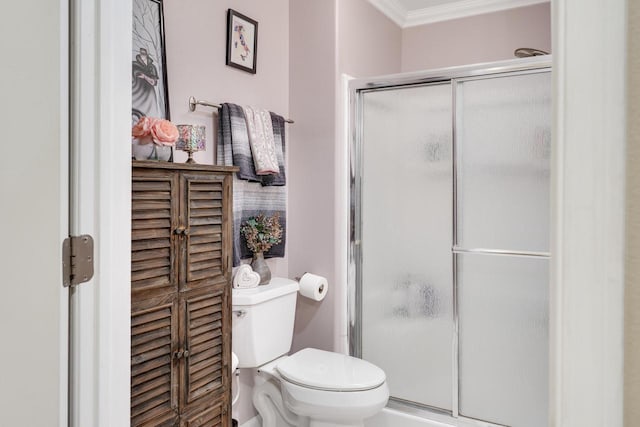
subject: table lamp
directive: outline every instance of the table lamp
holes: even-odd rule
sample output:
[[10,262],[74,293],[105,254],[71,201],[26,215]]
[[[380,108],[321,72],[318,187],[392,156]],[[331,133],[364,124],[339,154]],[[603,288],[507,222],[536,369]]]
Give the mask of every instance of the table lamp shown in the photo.
[[203,151],[206,149],[205,126],[203,125],[188,125],[182,124],[177,126],[179,133],[179,138],[176,145],[176,149],[187,152],[189,157],[185,163],[196,163],[193,157],[193,153],[199,151]]

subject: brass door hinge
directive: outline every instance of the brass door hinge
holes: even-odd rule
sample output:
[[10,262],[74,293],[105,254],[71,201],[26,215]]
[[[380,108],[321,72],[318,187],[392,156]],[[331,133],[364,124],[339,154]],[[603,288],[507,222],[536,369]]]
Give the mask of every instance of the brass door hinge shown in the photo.
[[94,243],[93,238],[89,235],[83,235],[79,236],[71,236],[64,240],[63,245],[63,287],[75,286],[88,281],[93,277],[94,271]]

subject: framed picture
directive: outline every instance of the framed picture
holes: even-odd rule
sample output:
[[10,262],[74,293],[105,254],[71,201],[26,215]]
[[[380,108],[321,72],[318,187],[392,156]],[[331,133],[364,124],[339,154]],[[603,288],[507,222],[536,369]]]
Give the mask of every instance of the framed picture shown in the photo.
[[228,10],[227,34],[227,49],[226,64],[233,67],[255,74],[256,72],[257,50],[258,22],[231,9]]
[[170,118],[169,111],[164,33],[163,5],[161,0],[133,0],[132,85],[132,124],[143,116],[157,117],[166,119]]

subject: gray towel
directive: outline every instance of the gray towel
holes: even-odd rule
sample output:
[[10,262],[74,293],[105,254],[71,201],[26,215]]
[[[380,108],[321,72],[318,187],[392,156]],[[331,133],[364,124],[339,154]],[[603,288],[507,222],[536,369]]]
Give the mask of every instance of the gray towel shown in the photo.
[[218,164],[239,166],[240,170],[237,174],[239,179],[262,183],[265,186],[286,186],[285,165],[285,137],[284,118],[274,113],[271,113],[276,151],[280,173],[276,175],[257,175],[255,169],[253,158],[251,151],[245,115],[242,107],[235,104],[223,103],[219,113],[218,140]]
[[240,234],[240,228],[247,220],[260,214],[271,216],[278,212],[283,231],[282,242],[274,246],[264,254],[265,258],[284,257],[285,253],[286,231],[286,186],[270,186],[264,187],[259,184],[238,179],[234,176],[233,187],[233,227],[234,231],[233,242],[234,246],[233,251],[234,259],[233,266],[240,265],[240,259],[252,258],[252,253],[247,247],[245,238]]
[[241,225],[250,218],[262,214],[269,216],[279,213],[283,234],[281,243],[273,247],[265,254],[265,258],[278,257],[284,257],[285,253],[286,231],[286,191],[284,169],[284,121],[273,121],[276,148],[280,145],[283,149],[278,158],[281,171],[280,175],[271,175],[272,183],[262,183],[263,176],[256,176],[250,151],[248,136],[242,108],[233,104],[223,104],[219,114],[219,120],[217,150],[217,161],[219,165],[234,166],[240,166],[240,172],[233,178],[233,266],[239,265],[241,259],[252,257],[251,251],[247,248],[245,239],[240,233]]
[[226,165],[234,165],[239,167],[238,178],[256,182],[260,182],[261,178],[256,174],[251,153],[245,117],[243,109],[239,105],[224,103],[221,107],[219,114],[218,139],[218,163]]
[[262,184],[266,186],[282,186],[286,185],[285,164],[284,160],[285,152],[285,122],[284,118],[272,112],[271,113],[271,118],[272,120],[274,137],[279,168],[279,174],[275,175],[267,175],[261,176]]

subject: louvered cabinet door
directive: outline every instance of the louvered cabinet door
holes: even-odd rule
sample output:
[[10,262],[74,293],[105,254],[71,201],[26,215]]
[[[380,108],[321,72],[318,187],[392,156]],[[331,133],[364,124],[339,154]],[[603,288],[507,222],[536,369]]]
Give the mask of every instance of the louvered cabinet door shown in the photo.
[[200,287],[223,282],[227,280],[227,267],[223,253],[223,244],[227,232],[224,228],[229,220],[225,207],[225,196],[229,191],[229,176],[214,174],[192,174],[186,173],[182,175],[181,185],[182,195],[181,218],[186,228],[184,238],[184,256],[181,265],[180,281],[185,289],[194,289]]
[[186,417],[186,419],[182,425],[184,427],[226,427],[227,425],[224,420],[222,404],[218,404],[205,410]]
[[229,389],[229,376],[227,370],[227,358],[230,353],[230,341],[228,337],[228,327],[229,311],[227,294],[229,288],[223,284],[211,288],[185,293],[182,316],[184,323],[185,354],[182,373],[184,376],[181,382],[184,388],[181,393],[181,405],[187,413],[197,407],[202,408],[208,408],[220,401],[228,403],[228,397],[225,392]]
[[176,250],[177,240],[174,234],[178,220],[179,198],[177,193],[179,189],[178,175],[172,171],[156,170],[139,170],[134,168],[132,182],[132,223],[131,284],[132,298],[136,300],[149,298],[177,291],[177,269]]
[[131,426],[230,427],[230,380],[229,363],[231,352],[230,296],[231,244],[231,187],[233,168],[168,163],[134,162],[132,188],[132,237]]
[[[175,300],[157,305],[155,301],[148,301],[133,306],[131,321],[131,426],[151,427],[176,425],[179,416],[178,403],[179,362],[175,356],[178,348],[178,321],[179,311],[178,302]],[[150,308],[144,306],[153,305]]]

